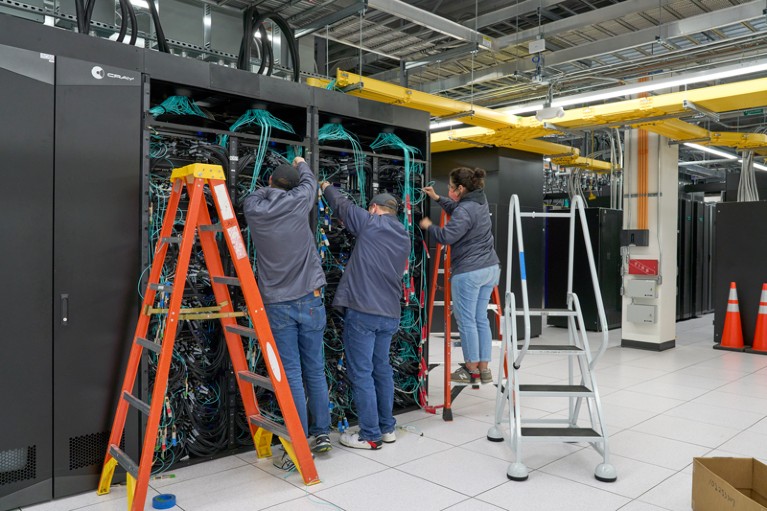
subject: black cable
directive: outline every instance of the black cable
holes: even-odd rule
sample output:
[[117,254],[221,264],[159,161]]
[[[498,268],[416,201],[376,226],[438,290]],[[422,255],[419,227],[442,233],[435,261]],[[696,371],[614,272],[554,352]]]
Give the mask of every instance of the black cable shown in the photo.
[[121,24],[117,42],[122,43],[124,40],[127,33],[128,24],[129,22],[127,18],[128,14],[127,10],[125,6],[125,0],[119,0],[120,13],[121,17]]
[[129,42],[130,46],[134,46],[136,42],[138,34],[138,25],[135,10],[132,4],[129,1],[125,4],[128,10],[129,18],[131,25],[131,36]]
[[[291,57],[293,65],[293,81],[298,82],[300,79],[300,62],[298,50],[294,34],[287,21],[283,17],[276,13],[265,13],[256,19],[256,25],[262,24],[265,20],[270,19],[279,27],[285,37]],[[271,45],[266,40],[265,42],[262,34],[262,44],[267,44],[271,53]]]
[[[159,14],[157,10],[153,0],[146,0],[149,5],[151,16],[154,24],[157,37],[158,50],[165,53],[169,53],[169,50],[166,38],[160,21]],[[90,0],[93,2],[96,0]]]

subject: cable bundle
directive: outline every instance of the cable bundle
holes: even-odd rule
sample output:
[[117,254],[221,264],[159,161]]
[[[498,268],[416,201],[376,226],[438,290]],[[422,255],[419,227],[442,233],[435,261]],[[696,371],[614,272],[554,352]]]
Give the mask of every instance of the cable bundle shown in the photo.
[[341,124],[336,122],[331,122],[322,126],[318,132],[318,142],[329,141],[348,141],[352,147],[354,159],[354,164],[357,174],[357,187],[360,193],[358,204],[362,207],[367,207],[367,201],[365,195],[366,178],[365,171],[365,157],[358,139],[355,135],[345,130]]
[[743,152],[742,165],[737,194],[737,202],[755,201],[759,201],[759,195],[756,180],[754,164],[754,151],[751,150]]
[[161,103],[160,105],[150,108],[149,112],[154,118],[164,114],[185,115],[189,115],[207,118],[209,117],[207,116],[192,99],[184,96],[170,96]]
[[[245,10],[243,17],[243,36],[238,57],[238,69],[250,70],[250,62],[254,44],[259,53],[260,65],[257,73],[272,76],[274,61],[273,49],[263,22],[270,19],[278,26],[284,36],[292,61],[292,80],[299,83],[300,64],[298,48],[293,32],[286,20],[276,13],[268,13],[260,14],[255,6]],[[259,37],[254,36],[258,30]]]

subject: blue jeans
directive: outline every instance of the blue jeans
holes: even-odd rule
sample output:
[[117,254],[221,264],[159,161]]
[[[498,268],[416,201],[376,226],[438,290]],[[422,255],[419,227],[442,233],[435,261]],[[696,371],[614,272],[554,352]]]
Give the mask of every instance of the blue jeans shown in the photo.
[[487,311],[488,304],[494,287],[498,284],[500,276],[500,267],[497,265],[451,276],[451,288],[453,308],[456,317],[461,338],[461,345],[465,362],[487,362],[491,361],[492,338]]
[[399,326],[399,319],[369,314],[346,308],[344,321],[343,341],[349,377],[352,385],[354,403],[359,419],[360,431],[359,436],[361,440],[376,441],[381,440],[383,433],[393,432],[396,424],[392,413],[394,392],[393,375],[389,354],[392,339]]
[[[330,428],[329,396],[325,370],[325,363],[323,337],[326,321],[326,312],[321,298],[311,293],[301,298],[285,302],[269,304],[265,306],[270,325],[304,431],[308,435],[328,434]],[[306,398],[308,397],[308,409],[312,419],[311,425],[308,424]]]

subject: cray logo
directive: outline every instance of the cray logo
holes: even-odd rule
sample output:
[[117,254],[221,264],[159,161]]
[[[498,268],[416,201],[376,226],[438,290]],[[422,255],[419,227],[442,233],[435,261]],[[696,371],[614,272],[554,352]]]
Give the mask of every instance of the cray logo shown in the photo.
[[135,77],[132,77],[109,72],[105,72],[103,68],[99,66],[94,66],[91,71],[92,76],[96,79],[100,80],[106,77],[108,78],[127,81],[131,81],[135,80]]

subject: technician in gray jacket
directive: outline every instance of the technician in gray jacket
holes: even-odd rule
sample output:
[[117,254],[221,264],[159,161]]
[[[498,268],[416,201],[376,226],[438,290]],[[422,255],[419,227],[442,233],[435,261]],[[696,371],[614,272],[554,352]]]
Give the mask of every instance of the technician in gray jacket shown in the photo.
[[411,249],[409,237],[396,215],[398,202],[391,194],[378,194],[371,199],[367,211],[353,203],[326,181],[321,186],[325,197],[333,211],[356,238],[356,243],[335,295],[333,306],[345,310],[343,338],[345,356],[360,428],[358,433],[345,432],[339,441],[345,446],[361,449],[379,449],[383,443],[396,442],[395,428],[396,422],[393,416],[394,383],[389,354],[393,334],[398,330],[401,312],[402,278]]
[[451,290],[454,312],[457,318],[465,364],[451,374],[451,381],[465,384],[477,382],[492,383],[492,374],[488,366],[491,358],[492,338],[487,312],[487,308],[493,289],[499,282],[500,272],[499,260],[494,248],[494,241],[488,204],[484,191],[484,179],[487,173],[483,170],[460,167],[452,170],[450,176],[448,198],[439,196],[430,185],[422,189],[452,217],[443,229],[433,225],[429,218],[424,218],[420,223],[421,228],[427,230],[436,242],[451,246]]
[[[325,452],[332,448],[328,434],[330,429],[329,397],[324,365],[323,338],[326,321],[321,289],[326,283],[320,259],[309,223],[309,215],[316,202],[317,182],[313,173],[302,157],[295,157],[292,166],[285,164],[277,167],[270,178],[270,186],[259,189],[244,199],[243,209],[256,250],[258,282],[270,325],[305,433],[315,439],[310,445],[314,452]],[[281,459],[275,459],[275,465],[288,471],[294,467],[286,453]],[[307,417],[307,396],[311,422]]]

